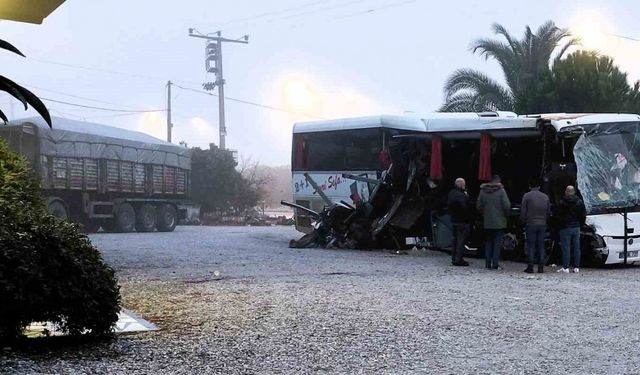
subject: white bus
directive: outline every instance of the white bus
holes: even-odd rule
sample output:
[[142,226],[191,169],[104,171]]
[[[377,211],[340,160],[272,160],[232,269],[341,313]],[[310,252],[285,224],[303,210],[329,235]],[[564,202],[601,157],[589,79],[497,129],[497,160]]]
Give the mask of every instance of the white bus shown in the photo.
[[[424,132],[426,128],[422,122],[411,118],[399,116],[372,116],[337,120],[296,123],[293,128],[292,163],[292,189],[295,203],[320,212],[325,203],[304,176],[307,172],[330,199],[336,203],[342,201],[352,204],[359,199],[368,200],[370,190],[368,184],[343,178],[342,174],[346,173],[370,178],[377,179],[384,167],[381,152],[387,148],[389,143],[394,141],[394,136]],[[296,212],[295,217],[296,229],[307,234],[312,230],[310,217],[303,212]]]
[[[489,134],[491,142],[491,169],[501,175],[516,212],[531,177],[541,177],[544,190],[555,203],[562,195],[567,184],[576,185],[589,214],[581,236],[583,253],[587,259],[606,264],[640,261],[640,116],[633,114],[549,114],[520,116],[507,112],[481,113],[437,113],[424,116],[374,116],[295,124],[293,132],[292,167],[294,202],[318,211],[325,205],[303,175],[308,172],[332,201],[352,203],[356,200],[367,200],[370,189],[366,183],[343,178],[342,173],[361,175],[376,179],[384,168],[386,155],[393,159],[410,147],[424,147],[425,160],[430,157],[431,140],[435,134],[441,139],[442,177],[435,182],[441,188],[432,190],[442,197],[431,197],[432,204],[427,215],[432,219],[424,229],[428,237],[439,216],[444,216],[444,196],[456,177],[466,177],[471,197],[477,197],[480,183],[478,176],[480,139],[482,134]],[[523,249],[522,231],[515,219],[506,246]],[[312,230],[310,217],[301,212],[296,212],[296,229],[307,233]],[[550,238],[555,237],[552,220]]]

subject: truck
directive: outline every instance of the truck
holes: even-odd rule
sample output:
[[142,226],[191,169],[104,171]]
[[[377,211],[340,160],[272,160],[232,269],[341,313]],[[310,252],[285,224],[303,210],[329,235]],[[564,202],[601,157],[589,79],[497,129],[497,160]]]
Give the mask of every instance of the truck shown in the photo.
[[191,204],[189,200],[191,163],[190,150],[140,132],[93,123],[53,117],[51,129],[41,118],[34,117],[10,122],[0,128],[0,135],[13,150],[21,154],[29,163],[40,182],[49,212],[54,216],[81,224],[85,231],[94,232],[101,228],[107,232],[150,232],[156,230],[160,232],[172,232],[179,220],[185,218],[187,209]]

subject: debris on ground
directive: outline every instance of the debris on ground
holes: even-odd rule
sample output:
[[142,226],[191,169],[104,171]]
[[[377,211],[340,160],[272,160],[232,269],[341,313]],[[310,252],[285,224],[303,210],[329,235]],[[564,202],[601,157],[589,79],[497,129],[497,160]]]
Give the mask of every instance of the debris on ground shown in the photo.
[[429,212],[434,206],[442,192],[438,185],[427,176],[427,165],[420,162],[423,150],[417,149],[405,151],[400,159],[390,164],[378,180],[350,174],[342,174],[343,178],[369,183],[371,192],[365,201],[355,194],[351,198],[355,206],[344,201],[332,202],[308,173],[303,176],[325,203],[324,208],[318,212],[294,203],[282,201],[283,205],[307,212],[314,222],[313,231],[296,240],[290,240],[289,247],[295,248],[322,247],[344,249],[366,249],[385,248],[402,249],[406,246],[405,238],[413,234],[422,232],[430,226]]

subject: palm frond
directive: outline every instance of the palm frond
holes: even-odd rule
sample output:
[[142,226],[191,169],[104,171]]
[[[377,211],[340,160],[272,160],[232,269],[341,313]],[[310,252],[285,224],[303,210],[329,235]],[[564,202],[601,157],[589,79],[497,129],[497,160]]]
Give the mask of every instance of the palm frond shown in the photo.
[[507,30],[501,25],[497,23],[493,23],[495,24],[492,24],[492,30],[494,34],[503,36],[507,41],[513,51],[517,53],[518,51],[521,47],[519,41],[515,40]]
[[27,109],[29,105],[35,109],[43,118],[50,127],[52,126],[51,117],[45,105],[38,97],[28,90],[9,79],[3,76],[0,76],[0,90],[8,93],[23,103],[25,110]]
[[569,48],[573,47],[574,46],[580,46],[581,44],[581,39],[578,37],[573,37],[562,46],[560,50],[556,56],[556,60],[558,60],[562,58]]
[[7,117],[1,109],[0,111],[0,119],[2,119],[2,120],[5,124],[9,121]]
[[500,84],[483,73],[470,69],[459,69],[450,76],[445,83],[444,90],[446,103],[459,99],[461,94],[470,94],[474,96],[477,104],[481,102],[494,107],[505,110],[511,110],[513,106],[513,97],[511,92]]
[[0,40],[0,49],[4,49],[17,54],[23,57],[25,57],[25,55],[14,46],[8,42],[4,41],[5,40]]

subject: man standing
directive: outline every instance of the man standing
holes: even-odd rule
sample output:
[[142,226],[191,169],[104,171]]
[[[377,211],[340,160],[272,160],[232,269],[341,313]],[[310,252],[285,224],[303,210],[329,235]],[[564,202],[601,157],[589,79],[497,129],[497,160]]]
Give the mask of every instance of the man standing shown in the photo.
[[468,196],[465,190],[467,184],[463,178],[457,178],[454,187],[448,194],[448,207],[453,227],[452,265],[457,266],[467,266],[470,264],[463,259],[463,255],[466,240],[470,231],[470,217],[468,207]]
[[499,264],[501,246],[505,230],[508,225],[508,218],[511,207],[511,204],[498,175],[494,175],[490,183],[481,184],[481,190],[477,202],[477,209],[482,214],[486,238],[485,248],[486,264],[486,268],[499,270],[502,269]]
[[530,187],[530,192],[526,193],[523,197],[521,205],[521,217],[526,229],[526,242],[528,250],[528,266],[524,272],[529,273],[533,273],[533,266],[536,253],[538,254],[538,273],[543,273],[544,262],[545,258],[544,240],[547,226],[547,220],[550,215],[550,201],[547,195],[540,191],[540,185],[539,180],[532,180],[529,185]]
[[570,258],[574,273],[578,273],[579,271],[581,252],[580,245],[580,227],[585,222],[586,216],[585,206],[582,201],[578,198],[574,187],[570,185],[566,187],[564,196],[560,201],[557,208],[557,213],[560,230],[559,234],[560,238],[563,256],[563,267],[557,272],[569,273]]

